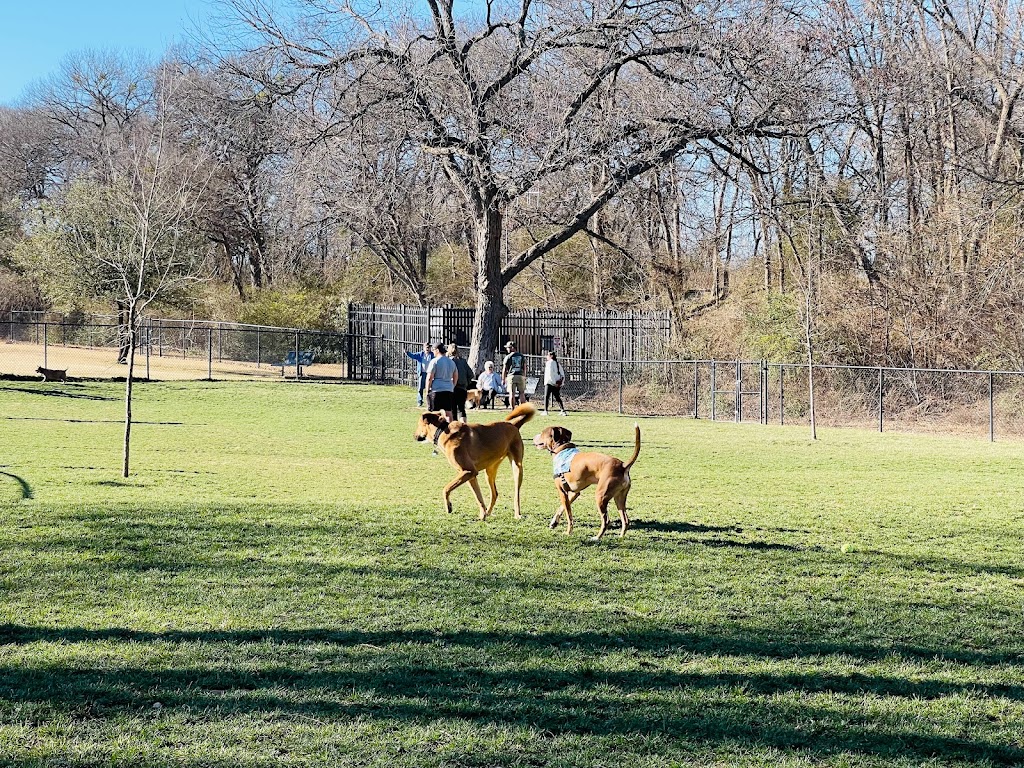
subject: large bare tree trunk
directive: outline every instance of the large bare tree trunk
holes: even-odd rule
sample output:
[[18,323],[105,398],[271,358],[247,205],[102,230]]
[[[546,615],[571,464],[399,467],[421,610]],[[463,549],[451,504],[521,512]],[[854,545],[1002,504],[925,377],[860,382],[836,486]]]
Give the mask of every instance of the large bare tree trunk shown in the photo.
[[482,371],[484,362],[498,349],[500,325],[506,314],[501,256],[502,216],[497,209],[488,209],[483,214],[482,220],[476,226],[475,243],[477,270],[477,294],[476,309],[471,338],[471,346],[468,361],[474,372]]

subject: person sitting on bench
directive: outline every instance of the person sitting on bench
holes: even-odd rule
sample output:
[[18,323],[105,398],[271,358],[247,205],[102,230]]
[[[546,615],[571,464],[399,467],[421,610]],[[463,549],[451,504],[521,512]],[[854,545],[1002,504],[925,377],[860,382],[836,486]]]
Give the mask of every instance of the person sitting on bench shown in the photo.
[[497,397],[505,397],[507,406],[507,393],[501,381],[501,377],[495,372],[493,361],[487,361],[484,367],[484,371],[478,376],[477,383],[477,387],[482,392],[480,408],[493,407],[494,401]]

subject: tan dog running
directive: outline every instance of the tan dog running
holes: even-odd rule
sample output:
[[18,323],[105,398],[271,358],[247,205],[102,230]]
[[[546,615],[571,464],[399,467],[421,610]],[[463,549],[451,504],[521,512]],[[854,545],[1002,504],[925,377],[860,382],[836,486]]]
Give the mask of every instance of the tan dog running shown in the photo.
[[608,505],[613,499],[619,512],[621,524],[619,535],[624,536],[629,524],[626,508],[627,497],[631,486],[629,470],[638,458],[641,444],[640,426],[635,425],[635,447],[632,457],[625,463],[615,457],[595,452],[582,452],[571,442],[572,434],[570,430],[560,426],[547,427],[532,440],[535,446],[552,454],[555,465],[555,484],[561,498],[561,505],[550,522],[549,527],[555,529],[563,512],[567,519],[566,535],[572,532],[573,522],[571,506],[583,489],[596,484],[596,502],[601,521],[600,530],[592,539],[599,540],[606,531],[608,523]]
[[467,407],[471,406],[476,409],[480,409],[482,397],[482,390],[475,388],[467,391]]
[[[496,475],[503,460],[508,458],[512,464],[515,519],[521,519],[520,492],[522,481],[524,446],[520,432],[521,427],[532,418],[536,411],[532,405],[524,404],[511,411],[504,420],[487,424],[467,424],[460,422],[448,422],[442,414],[428,412],[421,415],[414,436],[417,441],[431,439],[443,451],[449,462],[460,474],[444,488],[444,502],[446,511],[451,512],[450,493],[459,486],[469,481],[480,507],[479,519],[485,519],[492,511],[497,500]],[[491,494],[489,505],[485,507],[477,476],[481,471],[486,472]]]

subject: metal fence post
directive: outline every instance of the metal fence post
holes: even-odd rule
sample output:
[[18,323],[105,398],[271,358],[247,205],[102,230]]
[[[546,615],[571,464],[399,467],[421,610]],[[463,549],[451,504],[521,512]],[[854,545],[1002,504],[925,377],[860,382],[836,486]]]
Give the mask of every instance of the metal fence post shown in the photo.
[[256,330],[256,345],[257,367],[260,368],[261,366],[261,336],[259,327]]
[[742,362],[738,360],[735,363],[735,392],[734,415],[734,421],[738,423],[742,422]]
[[698,374],[699,370],[699,363],[695,360],[694,365],[693,394],[694,394],[694,407],[693,418],[698,420],[699,416],[698,401],[699,403],[699,378]]
[[301,368],[299,356],[300,340],[300,336],[299,331],[295,331],[294,340],[295,361],[296,373],[296,380],[301,379]]
[[716,361],[712,359],[711,364],[711,420],[716,421],[717,403],[716,366]]
[[212,381],[212,362],[213,358],[212,349],[212,327],[208,327],[207,341],[208,359],[208,375],[207,380]]
[[624,412],[624,363],[621,359],[619,362],[619,398],[618,411],[620,415]]
[[994,375],[992,371],[988,371],[988,387],[989,409],[989,438],[990,442],[994,442]]
[[878,429],[880,433],[883,432],[884,416],[883,391],[884,385],[884,369],[879,366],[878,373]]
[[8,314],[10,315],[9,319],[10,325],[10,340],[12,344],[15,340],[14,321],[14,312],[13,310]]
[[48,325],[45,321],[43,324],[43,351],[44,355],[43,366],[44,368],[48,367]]
[[760,366],[760,384],[759,386],[760,424],[767,424],[768,420],[767,407],[767,383],[768,379],[767,370],[767,361],[762,359]]
[[779,402],[780,426],[784,426],[784,380],[785,368],[783,364],[779,364],[780,394]]
[[381,369],[381,376],[380,380],[383,384],[386,380],[386,366],[385,343],[385,335],[381,332],[380,339],[380,347]]
[[223,363],[223,342],[224,334],[223,323],[218,323],[218,361]]
[[148,381],[151,377],[150,370],[150,361],[152,342],[152,323],[150,322],[146,327],[146,356],[145,360],[146,366],[146,378]]
[[182,340],[182,359],[185,359],[186,355],[186,327],[184,322],[181,322]]

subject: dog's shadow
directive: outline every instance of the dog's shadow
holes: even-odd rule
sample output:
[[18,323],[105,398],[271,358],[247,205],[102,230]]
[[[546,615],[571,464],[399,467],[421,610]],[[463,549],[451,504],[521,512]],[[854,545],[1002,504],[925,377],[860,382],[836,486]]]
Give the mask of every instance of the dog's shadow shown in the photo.
[[[648,521],[637,519],[630,522],[630,528],[645,530],[661,533],[684,534],[736,534],[743,533],[743,528],[739,526],[714,526],[681,522]],[[733,547],[754,550],[802,551],[804,547],[783,543],[759,541],[746,541],[730,538],[715,537],[697,538],[683,536],[675,540],[682,544],[693,544],[715,548],[728,548]]]
[[743,529],[737,526],[713,526],[683,522],[667,522],[638,519],[630,520],[630,528],[667,533],[741,533]]

